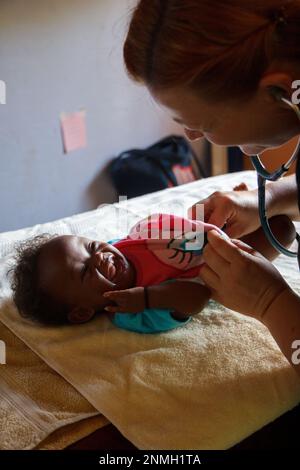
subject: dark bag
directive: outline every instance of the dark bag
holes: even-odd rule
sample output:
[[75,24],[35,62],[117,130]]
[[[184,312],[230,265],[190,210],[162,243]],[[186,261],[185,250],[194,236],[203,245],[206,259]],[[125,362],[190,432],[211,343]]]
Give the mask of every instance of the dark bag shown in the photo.
[[110,167],[110,173],[114,184],[119,194],[130,198],[172,187],[193,181],[199,178],[195,173],[192,164],[193,160],[197,167],[201,178],[205,176],[199,162],[192,148],[184,138],[180,136],[170,136],[163,139],[151,146],[145,149],[134,149],[121,153],[112,163]]

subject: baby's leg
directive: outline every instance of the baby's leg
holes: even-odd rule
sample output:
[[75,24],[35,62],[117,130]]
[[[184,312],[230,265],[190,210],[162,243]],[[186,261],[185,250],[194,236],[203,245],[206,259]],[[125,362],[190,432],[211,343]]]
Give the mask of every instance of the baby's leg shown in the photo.
[[[277,239],[284,247],[289,248],[295,239],[296,233],[294,226],[290,219],[285,215],[279,215],[269,219],[269,224],[274,235]],[[259,228],[258,230],[243,237],[240,239],[255,249],[263,255],[263,256],[271,261],[275,259],[279,255],[278,251],[274,248],[272,246],[267,239],[262,228]]]
[[[285,248],[289,248],[295,239],[296,233],[294,226],[290,219],[285,215],[279,215],[269,219],[269,224],[271,228],[272,232],[277,239]],[[259,228],[258,230],[243,237],[240,239],[258,251],[264,256],[271,261],[275,259],[279,255],[278,251],[274,248],[272,246],[267,239],[262,228]],[[244,182],[234,188],[235,191],[239,191],[248,190],[248,188]]]

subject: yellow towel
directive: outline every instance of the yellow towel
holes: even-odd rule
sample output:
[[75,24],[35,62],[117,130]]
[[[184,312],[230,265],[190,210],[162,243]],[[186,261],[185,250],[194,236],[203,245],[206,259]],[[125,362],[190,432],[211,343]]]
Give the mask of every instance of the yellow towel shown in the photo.
[[12,307],[3,310],[5,323],[26,341],[45,361],[65,378],[100,412],[121,431],[123,435],[140,449],[226,449],[243,439],[297,404],[300,394],[300,382],[298,376],[288,363],[263,325],[253,320],[224,309],[212,302],[205,310],[186,326],[165,334],[151,335],[141,335],[117,329],[106,317],[100,317],[93,322],[78,327],[52,328],[43,328],[20,319]]
[[101,428],[106,426],[106,423],[109,424],[107,420],[101,415],[98,415],[93,417],[85,419],[79,422],[69,424],[61,428],[54,432],[50,435],[35,448],[35,450],[61,450],[74,443],[80,440],[89,435],[95,431]]
[[[7,351],[6,365],[0,365],[0,450],[12,450],[31,449],[43,442],[40,448],[59,449],[85,436],[96,429],[106,425],[108,421],[101,415],[67,382],[48,366],[21,341],[0,322],[0,339],[5,342]],[[62,431],[56,431],[64,426]],[[85,418],[93,416],[91,420]],[[70,423],[78,425],[72,427]]]

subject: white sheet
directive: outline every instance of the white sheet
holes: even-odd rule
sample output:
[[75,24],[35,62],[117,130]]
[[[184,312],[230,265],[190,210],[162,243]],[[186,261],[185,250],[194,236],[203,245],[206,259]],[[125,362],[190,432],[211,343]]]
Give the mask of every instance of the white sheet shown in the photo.
[[[126,235],[128,228],[140,218],[152,212],[172,212],[182,216],[180,204],[186,207],[216,190],[226,190],[243,181],[251,187],[255,186],[255,177],[252,171],[204,180],[121,203],[52,223],[0,235],[1,277],[1,295],[3,306],[0,319],[49,365],[67,380],[98,410],[102,413],[130,440],[140,449],[224,449],[230,447],[297,404],[300,396],[300,382],[295,372],[284,357],[264,326],[254,320],[225,309],[213,302],[187,326],[164,334],[150,336],[131,333],[115,328],[107,318],[103,316],[88,324],[61,328],[43,328],[20,319],[13,308],[4,305],[11,292],[4,278],[4,272],[12,254],[13,242],[44,232],[64,234],[72,233],[105,240]],[[284,272],[292,286],[299,292],[298,271],[295,260],[279,258],[277,264]],[[125,218],[120,226],[116,226],[115,212]]]

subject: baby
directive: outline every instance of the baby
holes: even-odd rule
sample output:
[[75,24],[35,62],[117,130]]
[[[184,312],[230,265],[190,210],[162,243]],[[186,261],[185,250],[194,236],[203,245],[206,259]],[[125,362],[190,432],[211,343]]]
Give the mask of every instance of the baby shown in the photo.
[[93,241],[83,237],[71,236],[38,236],[20,245],[17,252],[17,262],[13,272],[12,285],[14,301],[21,315],[45,324],[83,323],[92,319],[97,312],[110,312],[114,324],[121,328],[142,333],[153,333],[167,331],[187,323],[191,316],[202,310],[210,296],[210,292],[201,282],[199,273],[203,264],[202,250],[206,240],[206,232],[212,229],[221,230],[211,225],[166,214],[155,214],[141,221],[134,226],[126,238],[109,242]]

